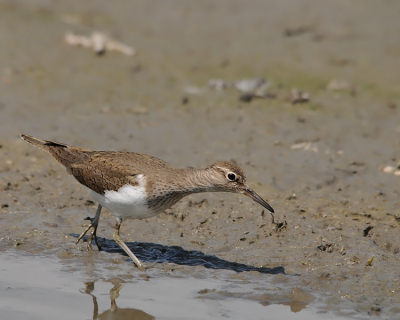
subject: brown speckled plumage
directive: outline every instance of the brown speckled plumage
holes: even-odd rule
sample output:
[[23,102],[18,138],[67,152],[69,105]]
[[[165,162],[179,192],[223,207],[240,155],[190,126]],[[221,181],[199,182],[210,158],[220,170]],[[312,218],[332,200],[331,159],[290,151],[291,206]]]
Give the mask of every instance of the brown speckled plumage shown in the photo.
[[130,152],[104,151],[94,151],[75,147],[62,143],[52,141],[42,140],[24,134],[20,136],[26,141],[39,148],[48,152],[59,162],[64,166],[69,173],[75,177],[75,179],[88,188],[100,194],[104,194],[106,190],[113,191],[117,191],[126,184],[137,185],[136,175],[141,174],[145,174],[153,167],[161,169],[172,168],[167,163],[157,158],[147,155]]

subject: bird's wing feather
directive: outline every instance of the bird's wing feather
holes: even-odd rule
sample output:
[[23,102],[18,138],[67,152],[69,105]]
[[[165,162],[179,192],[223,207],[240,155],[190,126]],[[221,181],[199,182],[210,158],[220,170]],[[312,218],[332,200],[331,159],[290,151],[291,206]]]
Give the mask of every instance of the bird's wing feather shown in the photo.
[[20,135],[24,140],[49,153],[59,162],[63,165],[70,174],[74,176],[77,181],[94,191],[100,194],[104,194],[106,190],[113,191],[117,191],[126,184],[134,185],[138,185],[137,175],[146,174],[152,170],[164,170],[168,171],[172,167],[162,160],[148,155],[141,154],[130,152],[104,151],[95,151],[74,147],[67,144],[53,141],[39,139],[25,134]]
[[134,186],[138,184],[137,176],[141,174],[146,174],[149,168],[156,163],[162,166],[168,166],[165,162],[159,159],[146,155],[128,152],[87,151],[81,151],[82,155],[82,161],[77,161],[70,164],[67,168],[68,172],[72,174],[79,182],[97,193],[102,194],[106,191],[116,191],[125,185],[129,184]]

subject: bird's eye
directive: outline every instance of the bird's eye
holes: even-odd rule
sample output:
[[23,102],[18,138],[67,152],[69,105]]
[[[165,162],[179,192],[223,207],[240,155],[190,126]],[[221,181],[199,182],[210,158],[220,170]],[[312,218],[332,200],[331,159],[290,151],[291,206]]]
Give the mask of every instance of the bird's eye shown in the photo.
[[231,181],[235,181],[236,177],[236,175],[235,174],[231,172],[232,173],[228,173],[227,178]]

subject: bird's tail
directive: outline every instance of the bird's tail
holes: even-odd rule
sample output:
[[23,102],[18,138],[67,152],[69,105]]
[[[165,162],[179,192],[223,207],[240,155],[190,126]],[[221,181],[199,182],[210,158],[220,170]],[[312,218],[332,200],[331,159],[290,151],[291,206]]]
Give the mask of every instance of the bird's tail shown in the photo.
[[39,139],[25,134],[21,134],[21,138],[31,144],[38,148],[43,150],[49,153],[59,162],[66,168],[69,173],[70,171],[70,166],[75,163],[77,163],[85,159],[86,155],[85,150],[78,148],[70,146],[67,144],[51,141]]
[[46,151],[50,153],[51,153],[50,150],[51,147],[62,147],[66,148],[69,146],[66,144],[60,143],[52,141],[44,140],[28,135],[24,134],[21,134],[21,138],[31,144],[38,148]]

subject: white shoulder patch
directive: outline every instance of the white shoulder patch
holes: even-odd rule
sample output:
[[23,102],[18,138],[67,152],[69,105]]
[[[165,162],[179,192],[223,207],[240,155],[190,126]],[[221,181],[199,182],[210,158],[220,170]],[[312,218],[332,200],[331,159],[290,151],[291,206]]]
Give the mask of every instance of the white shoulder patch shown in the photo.
[[103,206],[107,208],[113,212],[115,216],[124,220],[128,218],[137,219],[141,219],[150,217],[154,215],[150,209],[149,211],[147,200],[147,194],[145,188],[146,183],[144,175],[138,175],[137,178],[139,185],[133,186],[128,184],[123,186],[117,191],[105,191],[105,195],[100,195],[92,190],[88,189],[91,196]]

